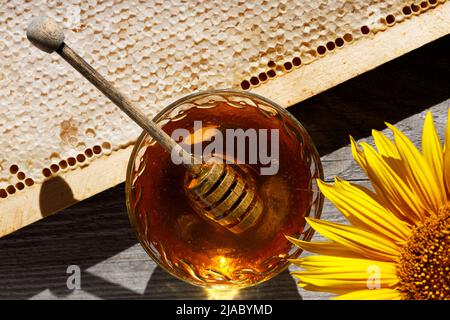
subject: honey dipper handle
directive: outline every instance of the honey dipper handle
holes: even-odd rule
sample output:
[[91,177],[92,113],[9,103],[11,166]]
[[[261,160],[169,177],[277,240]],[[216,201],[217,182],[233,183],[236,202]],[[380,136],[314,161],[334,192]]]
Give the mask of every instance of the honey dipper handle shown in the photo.
[[64,42],[64,33],[57,23],[52,19],[45,17],[40,17],[33,20],[30,24],[27,30],[27,36],[31,43],[45,52],[50,53],[55,51],[74,68],[80,73],[105,95],[134,121],[141,127],[168,152],[172,152],[173,149],[178,150],[180,156],[187,159],[183,162],[187,168],[195,173],[201,168],[195,164],[193,156],[180,147],[177,143],[154,122],[150,119],[141,111],[123,94],[116,88]]

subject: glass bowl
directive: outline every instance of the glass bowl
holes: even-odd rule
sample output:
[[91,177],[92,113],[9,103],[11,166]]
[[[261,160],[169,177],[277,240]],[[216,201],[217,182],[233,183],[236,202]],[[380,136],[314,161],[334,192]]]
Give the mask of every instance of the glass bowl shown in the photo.
[[[214,155],[226,160],[254,185],[254,191],[262,198],[264,210],[256,224],[244,232],[236,234],[204,217],[192,204],[192,198],[186,194],[186,182],[189,177],[182,165],[175,164],[170,154],[163,150],[145,131],[139,136],[131,155],[126,176],[126,200],[129,218],[139,240],[144,249],[157,264],[174,276],[191,284],[214,289],[236,289],[258,284],[271,278],[287,268],[290,259],[297,258],[302,251],[287,240],[287,236],[309,241],[314,231],[306,224],[305,216],[320,218],[323,202],[323,198],[317,187],[315,179],[324,177],[319,156],[306,130],[288,111],[265,98],[248,92],[229,90],[215,90],[192,94],[175,101],[159,113],[154,119],[166,132],[185,144],[185,149],[206,156],[207,147],[215,142]],[[247,133],[239,146],[238,133]],[[240,154],[242,148],[246,151]]]

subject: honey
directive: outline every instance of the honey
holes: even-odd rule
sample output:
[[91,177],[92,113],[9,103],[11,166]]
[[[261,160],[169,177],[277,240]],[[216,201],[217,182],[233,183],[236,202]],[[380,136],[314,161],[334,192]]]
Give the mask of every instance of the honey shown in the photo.
[[[306,226],[305,216],[319,216],[322,204],[322,198],[315,185],[315,179],[323,176],[319,158],[310,138],[302,126],[283,109],[264,99],[250,94],[224,90],[194,95],[175,103],[154,118],[170,136],[176,130],[183,129],[190,134],[183,137],[182,141],[194,150],[206,150],[221,132],[221,141],[225,147],[233,144],[228,134],[231,129],[257,133],[258,147],[266,144],[265,156],[273,156],[273,150],[278,151],[271,164],[266,161],[255,161],[254,153],[255,148],[250,139],[245,140],[245,153],[239,153],[236,142],[232,148],[226,148],[214,154],[217,158],[228,162],[230,166],[250,181],[263,205],[263,212],[250,228],[240,233],[235,233],[205,216],[196,206],[191,194],[187,190],[193,179],[182,165],[175,164],[171,155],[145,134],[141,136],[133,152],[129,166],[126,191],[130,220],[143,247],[158,264],[176,277],[193,284],[212,288],[239,288],[257,284],[274,276],[288,266],[288,259],[297,257],[301,252],[286,239],[286,235],[307,240],[311,235]],[[277,148],[273,148],[274,140],[268,132],[277,132]],[[275,166],[276,170],[264,171],[269,165]],[[202,124],[202,129],[195,128],[199,120]]]

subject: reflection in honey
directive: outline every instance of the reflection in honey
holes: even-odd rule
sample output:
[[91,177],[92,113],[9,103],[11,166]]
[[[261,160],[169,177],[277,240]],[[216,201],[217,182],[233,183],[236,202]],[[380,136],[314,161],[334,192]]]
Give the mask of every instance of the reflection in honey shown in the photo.
[[165,117],[163,127],[169,134],[177,128],[187,128],[191,134],[187,142],[200,143],[203,135],[193,130],[194,121],[202,119],[204,128],[214,128],[223,132],[228,128],[279,129],[279,169],[277,175],[259,175],[261,164],[232,165],[248,179],[252,179],[256,189],[264,204],[264,213],[253,227],[239,234],[235,234],[198,213],[191,204],[185,190],[186,174],[183,166],[173,164],[169,154],[148,138],[141,141],[132,166],[128,195],[130,216],[139,238],[146,251],[163,267],[174,275],[193,284],[216,288],[237,288],[255,284],[270,278],[282,271],[287,265],[287,259],[296,257],[300,252],[286,240],[285,235],[301,238],[305,223],[305,215],[316,214],[320,209],[322,198],[316,190],[313,179],[322,175],[317,155],[308,137],[294,121],[285,115],[265,106],[264,110],[254,106],[242,105],[238,108],[225,102],[217,102],[204,109],[194,105],[184,109],[181,115]]

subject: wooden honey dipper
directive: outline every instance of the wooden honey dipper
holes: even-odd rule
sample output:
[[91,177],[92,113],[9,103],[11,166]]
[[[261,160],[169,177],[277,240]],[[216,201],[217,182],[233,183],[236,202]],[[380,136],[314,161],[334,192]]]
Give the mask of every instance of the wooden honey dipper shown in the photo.
[[64,42],[65,37],[63,31],[55,21],[47,17],[40,17],[33,20],[29,25],[27,31],[27,37],[33,45],[45,52],[49,53],[56,52],[141,127],[169,153],[176,152],[184,160],[183,164],[193,177],[186,188],[194,202],[194,206],[200,214],[226,228],[234,233],[241,233],[255,225],[262,213],[264,208],[261,200],[255,192],[254,186],[245,180],[241,174],[228,165],[221,163],[202,163],[202,160],[186,151],[155,123],[151,120],[141,111],[125,96]]

